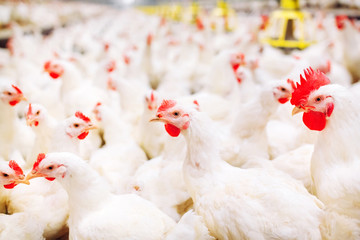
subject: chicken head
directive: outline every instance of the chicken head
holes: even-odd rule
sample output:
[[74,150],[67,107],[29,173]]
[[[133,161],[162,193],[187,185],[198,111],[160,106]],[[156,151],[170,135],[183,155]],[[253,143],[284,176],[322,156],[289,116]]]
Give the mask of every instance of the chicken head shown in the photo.
[[238,68],[239,66],[244,65],[245,65],[246,61],[245,63],[245,55],[242,53],[235,53],[237,54],[232,54],[230,57],[230,63],[234,71],[235,72]]
[[66,124],[66,126],[65,130],[67,135],[71,137],[71,138],[76,137],[81,140],[85,138],[89,134],[89,130],[96,129],[97,127],[91,122],[90,118],[89,118],[82,113],[80,112],[76,112],[75,115],[70,117],[65,120]]
[[0,162],[0,184],[4,186],[4,188],[8,189],[12,189],[13,188],[20,183],[30,184],[28,183],[30,182],[24,179],[25,177],[21,168],[15,161],[11,160],[10,160],[8,164],[4,162]]
[[22,91],[16,86],[14,85],[6,84],[1,87],[0,98],[2,101],[6,102],[12,106],[14,106],[20,102],[20,101],[25,100],[25,101],[27,100],[23,95]]
[[36,127],[45,119],[47,112],[46,108],[39,104],[32,104],[30,103],[28,107],[28,110],[26,116],[26,121],[28,126],[34,126]]
[[46,61],[44,65],[44,71],[48,73],[53,79],[56,79],[62,76],[64,72],[64,68],[59,63],[52,61]]
[[190,123],[190,116],[188,112],[187,112],[179,106],[177,105],[176,101],[172,100],[163,100],[162,104],[160,106],[157,111],[156,116],[157,117],[150,120],[151,121],[160,121],[165,123],[165,128],[169,135],[173,137],[178,137],[181,131],[181,130],[185,130],[189,127]]
[[324,129],[326,125],[327,118],[331,116],[334,108],[334,101],[332,97],[322,92],[320,88],[330,83],[330,81],[325,74],[318,70],[314,72],[314,70],[310,68],[304,71],[305,78],[302,76],[300,76],[300,84],[298,83],[292,95],[291,104],[295,106],[292,113],[293,115],[304,111],[303,118],[303,122],[309,129],[314,130],[320,131]]
[[293,81],[291,79],[287,79],[287,81],[286,82],[282,82],[273,87],[273,94],[276,99],[279,103],[283,104],[289,101],[292,95],[293,90],[295,89],[295,85]]
[[[31,179],[39,177],[43,177],[48,180],[51,181],[55,180],[57,178],[64,178],[66,174],[66,167],[58,161],[60,159],[57,159],[56,154],[50,154],[49,153],[50,157],[48,157],[43,153],[39,153],[37,159],[33,166],[32,170],[28,173],[26,177],[26,181],[28,181]],[[55,156],[56,157],[51,157],[51,156]]]
[[159,99],[157,92],[156,92],[153,90],[149,91],[145,96],[145,100],[147,107],[150,111],[152,110],[156,110],[158,107],[158,97]]

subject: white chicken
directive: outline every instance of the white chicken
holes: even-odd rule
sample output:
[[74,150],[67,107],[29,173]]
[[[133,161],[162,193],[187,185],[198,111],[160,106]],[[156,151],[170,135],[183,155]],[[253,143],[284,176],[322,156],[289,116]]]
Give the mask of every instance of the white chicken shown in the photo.
[[301,76],[300,84],[298,84],[292,96],[291,102],[295,107],[292,114],[303,112],[303,123],[311,130],[320,131],[314,150],[311,161],[312,191],[325,205],[327,210],[339,215],[343,215],[347,222],[345,223],[340,220],[335,224],[340,229],[345,225],[354,227],[354,229],[345,229],[345,232],[339,233],[340,231],[335,228],[338,232],[335,234],[329,231],[329,236],[335,238],[359,239],[359,232],[360,210],[358,205],[360,193],[359,184],[360,179],[358,173],[360,166],[359,158],[360,154],[359,150],[355,145],[360,139],[359,131],[354,130],[360,120],[359,108],[356,102],[356,97],[349,90],[342,86],[335,84],[329,84],[330,80],[320,71],[315,71],[310,68],[304,71],[305,78]]
[[343,15],[338,15],[335,19],[339,32],[338,36],[339,36],[340,43],[344,45],[344,49],[343,56],[344,65],[348,68],[353,78],[353,82],[359,81],[360,77],[360,71],[358,67],[360,60],[358,53],[359,49],[358,42],[360,39],[360,33],[349,20],[347,16]]
[[[26,239],[43,240],[43,227],[31,213],[27,212],[22,212],[11,214],[8,212],[0,212],[0,240],[13,239]],[[20,183],[24,183],[29,184],[24,179],[25,177],[22,170],[15,161],[12,160],[8,162],[0,161],[0,185],[7,189],[13,189],[16,185]],[[1,199],[1,205],[3,205],[3,201],[9,201],[8,191],[1,189],[0,193]],[[0,208],[5,210],[7,206],[4,205]]]
[[145,153],[132,137],[131,125],[130,127],[122,117],[121,114],[117,114],[115,109],[100,103],[98,103],[94,109],[94,111],[96,118],[99,122],[103,131],[104,145],[92,153],[89,162],[90,166],[94,169],[110,183],[113,192],[120,193],[126,192],[130,179],[134,174],[138,167],[144,164],[147,158]]
[[[68,239],[70,226],[70,239],[215,239],[360,239],[360,230],[357,165],[359,153],[355,145],[358,140],[355,122],[359,122],[355,99],[360,95],[359,84],[351,85],[352,96],[342,87],[323,86],[311,93],[302,92],[301,80],[298,89],[302,94],[300,106],[306,109],[305,115],[291,116],[291,104],[282,104],[290,98],[295,87],[289,79],[297,79],[300,71],[309,66],[324,72],[331,81],[347,87],[360,76],[358,65],[359,22],[342,15],[334,17],[333,13],[321,15],[319,21],[310,19],[305,28],[306,35],[317,38],[317,43],[288,55],[281,50],[260,43],[267,19],[259,3],[251,4],[252,13],[214,19],[206,12],[200,12],[195,19],[190,11],[186,17],[196,24],[168,20],[165,16],[147,15],[136,9],[114,9],[107,6],[53,2],[39,4],[15,3],[12,15],[4,5],[7,24],[13,34],[7,44],[7,49],[0,48],[0,158],[20,160],[25,157],[30,168],[41,151],[49,155],[41,155],[29,177],[43,176],[32,180],[30,186],[23,184],[0,192],[0,229],[0,239]],[[173,107],[159,107],[158,118],[165,122],[165,126],[148,122],[155,115],[163,97],[177,100]],[[90,114],[96,104],[94,112],[99,131],[88,131],[95,126],[84,114]],[[0,184],[6,177],[2,173],[10,174],[12,170],[0,162]],[[41,31],[49,23],[56,24],[50,32]],[[26,112],[27,103],[19,102],[25,95],[31,104]],[[316,194],[320,201],[310,195],[301,184]],[[316,92],[324,106],[314,103]],[[352,0],[341,0],[340,3],[354,4]],[[316,24],[316,30],[310,33],[311,24]],[[31,32],[23,25],[31,22]],[[307,127],[322,131],[308,131]],[[25,124],[25,113],[30,127]],[[224,32],[233,26],[232,31]]]
[[61,121],[58,121],[48,114],[47,109],[39,104],[29,104],[26,117],[27,119],[27,124],[33,128],[37,136],[33,146],[33,150],[27,159],[27,164],[30,168],[35,161],[38,152],[49,152],[59,150],[61,150],[80,154],[80,141],[86,138],[90,130],[97,128],[91,121],[91,120],[80,112],[77,112],[72,116]]
[[143,149],[147,155],[149,159],[153,158],[160,155],[163,150],[166,138],[164,137],[163,130],[160,126],[149,123],[149,121],[153,116],[155,114],[158,107],[162,99],[159,95],[157,91],[150,90],[152,91],[148,91],[144,98],[144,103],[143,112],[140,120],[136,130],[136,139],[138,143]]
[[[176,141],[169,136],[165,136],[166,141],[164,146],[164,150],[160,156],[151,159],[138,168],[134,176],[131,187],[136,190],[136,193],[154,203],[163,211],[175,220],[178,221],[183,214],[192,206],[192,200],[189,201],[190,197],[186,189],[182,171],[182,164],[186,155],[186,147],[184,139],[176,139]],[[175,151],[177,154],[173,155]]]
[[[93,106],[98,102],[107,102],[108,100],[106,92],[102,89],[94,86],[91,80],[87,79],[84,79],[83,73],[77,68],[74,65],[71,61],[61,60],[53,60],[47,61],[44,65],[44,70],[55,80],[61,80],[62,82],[60,93],[60,100],[64,106],[66,116],[70,115],[77,111],[91,112]],[[104,79],[104,83],[105,81],[108,79]]]
[[[149,89],[146,85],[140,83],[134,80],[126,79],[112,75],[108,78],[108,84],[110,84],[112,90],[116,91],[120,97],[121,109],[123,110],[122,114],[133,123],[136,124],[141,116],[141,108],[143,104],[143,97]],[[106,103],[108,102],[100,101]]]
[[253,99],[248,102],[241,104],[235,112],[233,120],[229,128],[222,132],[222,146],[220,153],[223,159],[234,166],[241,166],[245,163],[253,158],[258,158],[269,159],[269,143],[266,128],[268,122],[280,104],[288,101],[291,96],[293,83],[290,79],[285,81],[272,81],[264,84],[259,92]]
[[9,194],[9,200],[7,204],[7,209],[8,213],[14,215],[25,212],[32,216],[32,220],[36,222],[41,230],[41,236],[47,239],[56,239],[67,235],[68,231],[68,228],[66,224],[69,212],[68,201],[67,203],[68,197],[66,192],[59,183],[51,183],[44,179],[35,179],[30,186],[21,185],[13,189]]
[[[138,132],[138,138],[150,159],[137,169],[129,185],[130,191],[134,192],[144,198],[153,202],[163,211],[176,221],[178,221],[182,215],[191,205],[191,201],[188,201],[190,197],[186,190],[182,174],[182,165],[186,152],[184,141],[175,141],[165,134],[162,126],[150,123],[150,119],[154,116],[162,98],[159,95],[156,91],[150,91],[145,97],[145,102],[144,111]],[[176,151],[176,156],[172,153]]]
[[308,193],[305,188],[289,177],[279,172],[261,169],[242,169],[233,167],[221,159],[215,134],[216,130],[207,116],[193,109],[185,108],[172,100],[164,100],[153,121],[160,121],[164,122],[168,133],[172,136],[178,136],[181,132],[187,141],[187,155],[183,168],[184,179],[189,193],[193,199],[195,212],[203,217],[206,225],[213,236],[220,239],[237,239],[246,238],[255,239],[278,238],[285,239],[296,238],[321,239],[320,227],[322,214],[322,203]]
[[3,158],[7,160],[9,159],[10,154],[17,150],[16,146],[18,146],[20,139],[17,138],[18,129],[21,128],[22,123],[17,116],[17,112],[14,108],[19,102],[26,99],[23,95],[22,91],[18,87],[3,79],[0,79],[0,109],[1,113],[0,124],[0,153]]
[[244,55],[240,53],[233,51],[226,50],[221,52],[215,57],[213,61],[211,70],[206,77],[207,79],[207,86],[204,87],[209,92],[217,94],[233,101],[238,102],[239,95],[238,81],[236,77],[235,73],[239,66],[244,65]]
[[27,124],[29,126],[33,129],[36,135],[35,141],[31,153],[26,158],[28,163],[28,167],[32,166],[39,152],[48,152],[50,147],[51,139],[52,139],[53,131],[56,127],[58,123],[57,120],[50,115],[45,107],[39,104],[30,103],[26,114]]
[[50,180],[57,179],[68,193],[70,212],[68,223],[70,233],[69,234],[70,239],[159,239],[164,238],[169,231],[175,226],[175,222],[169,217],[163,213],[151,203],[134,194],[118,195],[111,194],[109,187],[87,163],[75,155],[70,153],[50,153],[48,154],[39,154],[38,160],[34,165],[32,171],[27,175],[27,179],[38,177],[45,177]]

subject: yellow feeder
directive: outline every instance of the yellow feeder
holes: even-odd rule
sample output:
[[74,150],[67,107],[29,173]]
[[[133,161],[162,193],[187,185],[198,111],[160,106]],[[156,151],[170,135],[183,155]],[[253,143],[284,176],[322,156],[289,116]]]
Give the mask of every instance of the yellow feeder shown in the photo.
[[182,17],[182,13],[183,11],[182,6],[178,5],[180,4],[176,4],[171,6],[170,7],[170,18],[175,21],[181,21]]
[[198,1],[195,0],[190,3],[189,7],[185,8],[182,12],[182,21],[189,24],[196,24],[198,19],[202,14],[202,10],[200,6],[199,5]]
[[155,7],[151,6],[139,6],[135,8],[149,15],[153,15],[156,14],[156,10],[157,11]]
[[267,28],[267,37],[263,41],[275,47],[287,49],[303,49],[314,43],[310,38],[309,34],[305,31],[305,26],[310,26],[310,22],[311,16],[306,12],[300,11],[299,2],[298,0],[281,0],[280,4],[282,9],[274,11],[271,15],[269,24]]
[[[221,0],[217,1],[217,7],[212,11],[212,15],[215,17],[224,19],[224,27],[226,31],[232,31],[233,29],[233,28],[229,22],[229,17],[234,17],[235,15],[235,11],[229,7],[226,1],[224,0]],[[213,30],[214,30],[215,26],[212,26]]]
[[197,1],[192,1],[190,8],[191,18],[191,23],[194,24],[196,23],[196,19],[199,17],[200,9],[199,5]]

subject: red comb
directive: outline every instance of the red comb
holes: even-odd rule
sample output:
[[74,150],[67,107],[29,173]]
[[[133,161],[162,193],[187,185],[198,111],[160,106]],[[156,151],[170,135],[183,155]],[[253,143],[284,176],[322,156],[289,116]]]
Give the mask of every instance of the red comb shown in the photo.
[[117,89],[117,88],[112,78],[110,76],[107,81],[107,88],[111,90],[116,91]]
[[259,30],[264,30],[266,27],[269,21],[269,17],[266,15],[261,15],[261,18],[262,22],[259,28],[261,29]]
[[31,115],[32,113],[32,107],[30,102],[28,110],[27,115]]
[[131,60],[131,59],[128,55],[124,54],[123,57],[124,63],[128,65],[130,64]]
[[294,81],[290,79],[287,79],[287,83],[291,84],[292,89],[294,90],[296,87]]
[[147,41],[146,39],[147,43],[148,46],[151,45],[153,38],[152,34],[150,32],[147,36]]
[[344,24],[345,20],[346,20],[349,18],[345,15],[337,15],[335,18],[335,22],[338,29],[340,30],[344,29],[345,25]]
[[23,174],[23,170],[21,168],[14,160],[10,160],[9,163],[9,167],[15,171],[16,175],[21,175]]
[[111,72],[115,70],[116,66],[116,62],[113,60],[111,60],[106,66],[106,70],[109,72]]
[[40,153],[40,155],[39,153],[36,161],[33,166],[33,170],[37,170],[41,161],[45,158],[45,154],[44,153]]
[[305,79],[301,74],[300,77],[300,85],[298,82],[295,88],[293,94],[292,92],[291,104],[297,106],[304,102],[306,102],[306,98],[310,95],[311,92],[318,89],[322,86],[326,85],[330,83],[330,81],[326,76],[326,75],[319,70],[315,71],[310,67],[309,68],[304,70]]
[[200,105],[197,100],[194,100],[193,103],[197,106],[195,107],[197,111],[200,111]]
[[107,42],[102,43],[104,44],[104,50],[107,51],[108,51],[108,50],[110,46],[111,45]]
[[154,93],[155,92],[151,91],[151,95],[150,98],[151,102],[153,102],[155,98],[154,97]]
[[103,104],[100,102],[99,101],[96,105],[97,108],[99,106]]
[[13,85],[11,86],[16,90],[18,94],[22,94],[22,92],[17,86]]
[[197,29],[201,31],[201,30],[205,30],[203,29],[205,28],[203,23],[201,19],[199,17],[197,18],[196,19],[196,23]]
[[90,122],[91,121],[89,117],[86,116],[82,113],[78,111],[78,112],[75,113],[75,115],[76,117],[81,119],[86,122]]
[[160,112],[165,111],[170,108],[176,105],[176,101],[174,100],[165,100],[165,98],[162,102],[162,103],[158,109],[157,113],[158,112]]
[[51,61],[49,60],[50,61],[46,61],[44,65],[44,70],[48,70],[50,67]]

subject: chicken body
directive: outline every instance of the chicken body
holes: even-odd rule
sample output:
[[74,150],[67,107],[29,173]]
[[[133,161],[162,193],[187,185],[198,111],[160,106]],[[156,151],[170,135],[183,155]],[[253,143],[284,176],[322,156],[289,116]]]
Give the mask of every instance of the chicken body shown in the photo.
[[[37,217],[30,211],[23,210],[17,213],[12,213],[9,209],[9,203],[12,199],[11,194],[13,189],[24,177],[21,168],[17,164],[12,161],[8,162],[1,160],[0,163],[0,184],[3,185],[0,190],[0,238],[1,240],[14,239],[29,239],[40,240],[44,239],[43,236],[43,230],[44,226],[42,222],[39,222]],[[9,190],[3,189],[3,187],[8,189]]]
[[[318,137],[311,160],[312,191],[325,205],[329,216],[333,217],[326,218],[328,222],[334,221],[330,226],[336,226],[327,230],[331,239],[335,239],[340,236],[343,238],[355,239],[359,238],[359,230],[360,210],[358,205],[360,193],[360,189],[358,187],[360,179],[357,174],[360,167],[360,163],[359,159],[360,153],[359,149],[355,145],[360,139],[359,132],[353,129],[360,119],[359,108],[355,100],[357,98],[346,88],[336,84],[329,84],[330,81],[320,72],[314,72],[312,69],[305,71],[306,81],[303,77],[300,84],[295,91],[292,100],[292,104],[296,106],[293,113],[304,111],[303,120],[308,129],[320,131]],[[318,82],[316,88],[314,84]]]
[[[360,163],[359,159],[360,153],[359,149],[354,145],[360,138],[358,132],[353,130],[351,126],[355,126],[360,119],[359,110],[354,97],[345,88],[338,85],[329,85],[321,87],[318,91],[312,93],[309,97],[309,99],[322,94],[329,96],[334,99],[335,103],[333,112],[327,122],[325,129],[320,132],[317,140],[312,158],[311,166],[311,170],[314,186],[314,191],[319,198],[329,208],[341,213],[355,218],[360,220],[360,210],[356,204],[359,200],[360,195],[360,191],[357,187],[360,180],[357,176],[357,169],[360,169]],[[338,142],[347,143],[339,146]],[[335,135],[336,141],[333,140]]]
[[[69,153],[50,153],[38,164],[39,168],[34,167],[31,173],[33,176],[37,174],[51,178],[57,178],[69,195],[69,203],[70,213],[68,223],[70,231],[70,239],[159,239],[164,238],[167,232],[175,226],[175,222],[151,203],[133,194],[119,195],[115,195],[111,193],[109,187],[89,165],[80,158],[73,154]],[[49,169],[50,166],[54,167]]]
[[261,169],[243,169],[232,167],[220,158],[217,142],[213,135],[216,130],[207,116],[194,110],[184,108],[171,101],[162,103],[158,111],[156,120],[160,120],[171,126],[166,129],[173,134],[178,131],[184,135],[187,143],[187,156],[183,166],[183,174],[188,191],[193,199],[195,212],[203,217],[206,225],[213,236],[220,239],[263,239],[276,238],[287,239],[294,238],[321,239],[320,227],[322,214],[322,203],[309,194],[303,186],[280,172]]
[[1,113],[0,124],[0,134],[1,132],[0,141],[0,154],[4,159],[9,160],[10,155],[15,151],[19,145],[19,128],[24,129],[22,123],[18,117],[17,112],[15,108],[17,104],[21,101],[25,99],[20,89],[13,85],[8,81],[4,79],[0,79],[0,109]]
[[[78,112],[71,116],[63,120],[58,121],[50,115],[45,107],[39,104],[32,104],[28,106],[27,117],[27,122],[34,130],[36,134],[36,139],[31,154],[28,156],[27,161],[28,167],[32,166],[36,159],[37,154],[40,152],[65,151],[72,152],[76,154],[81,154],[81,143],[80,141],[87,137],[90,130],[95,128],[92,122],[88,118]],[[81,115],[85,117],[84,119]]]
[[100,104],[95,107],[94,111],[103,131],[103,138],[105,143],[102,147],[95,150],[91,155],[89,163],[93,169],[94,169],[109,182],[112,188],[113,192],[120,193],[127,192],[127,187],[131,178],[139,167],[143,165],[147,159],[145,153],[135,141],[132,136],[131,126],[124,121],[121,114],[117,114],[115,109],[103,104]]

